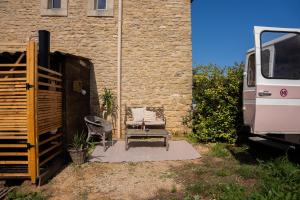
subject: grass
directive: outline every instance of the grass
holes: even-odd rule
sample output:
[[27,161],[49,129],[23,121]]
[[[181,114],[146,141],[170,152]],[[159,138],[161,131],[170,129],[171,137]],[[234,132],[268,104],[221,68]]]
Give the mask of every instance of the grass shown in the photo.
[[128,162],[128,166],[133,167],[137,166],[139,164],[136,162]]
[[210,155],[212,156],[219,157],[226,157],[230,156],[230,152],[226,149],[227,144],[223,143],[214,143],[216,144],[212,144]]
[[172,184],[171,193],[176,193],[177,191],[177,189],[175,185],[173,185]]
[[227,169],[220,169],[216,171],[216,175],[222,177],[229,176],[230,175],[230,171]]
[[45,200],[48,198],[44,196],[39,193],[35,192],[32,192],[26,193],[13,191],[11,192],[7,195],[7,199],[10,200]]
[[172,178],[176,176],[177,175],[173,173],[175,172],[168,171],[166,172],[162,172],[160,176],[161,179],[165,179]]
[[[240,147],[236,147],[231,151],[228,150],[228,145],[221,143],[211,144],[210,153],[203,159],[204,163],[200,165],[188,166],[189,170],[180,170],[184,173],[193,173],[185,176],[194,177],[194,179],[188,183],[185,192],[185,200],[193,200],[195,196],[201,199],[237,200],[293,200],[300,199],[300,166],[291,162],[285,157],[281,157],[265,161],[259,161],[253,160],[252,164],[240,162],[236,157],[229,152],[233,152],[239,155],[250,155],[246,152],[250,149],[244,146]],[[215,157],[227,158],[217,162],[213,161]],[[179,172],[179,176],[184,176]]]
[[287,157],[283,157],[270,162],[264,162],[260,164],[261,172],[259,187],[259,192],[255,194],[255,196],[264,199],[284,199],[289,200],[287,199],[293,200],[300,199],[300,170],[299,166],[292,163],[288,161]]
[[[300,199],[300,166],[289,161],[286,156],[280,157],[268,156],[265,150],[257,148],[250,148],[247,146],[237,146],[220,143],[219,143],[198,146],[205,150],[200,160],[177,162],[175,166],[170,162],[171,167],[167,171],[163,171],[157,176],[162,182],[167,181],[171,185],[156,194],[152,199],[173,199],[196,200],[205,199],[228,200],[296,200]],[[43,200],[47,198],[39,193],[28,192],[24,189],[22,193],[18,192],[10,193],[8,199]],[[128,170],[128,177],[139,171],[138,169],[144,164],[131,162],[125,165]],[[73,166],[72,170],[72,174],[80,180],[85,178],[82,172],[87,165]],[[84,190],[79,189],[76,191],[77,199],[87,199],[88,189]],[[143,173],[147,174],[147,167]],[[113,173],[108,172],[108,177]],[[112,171],[117,174],[119,171]],[[115,168],[120,165],[114,165]],[[137,196],[139,195],[137,190]],[[42,191],[47,192],[47,190]]]
[[190,132],[189,134],[186,134],[188,135],[184,138],[190,143],[193,144],[197,144],[198,142],[196,138],[194,137],[193,136]]
[[222,185],[218,188],[219,192],[220,190],[218,199],[223,200],[236,200],[245,199],[245,193],[246,195],[245,188],[238,184],[232,183],[228,183],[230,184],[224,184]]
[[244,165],[239,166],[236,171],[237,174],[245,179],[250,179],[255,178],[259,175],[259,171],[257,167],[252,165],[242,164]]

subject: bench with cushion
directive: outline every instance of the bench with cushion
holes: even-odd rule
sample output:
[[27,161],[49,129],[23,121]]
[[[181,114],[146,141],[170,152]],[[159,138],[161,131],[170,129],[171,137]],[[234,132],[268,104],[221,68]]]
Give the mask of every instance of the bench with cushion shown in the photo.
[[145,128],[154,128],[165,129],[166,124],[166,120],[164,114],[164,107],[127,107],[126,105],[125,110],[125,122],[126,128],[138,128],[138,127],[142,128],[142,126],[145,126]]
[[125,138],[125,149],[128,150],[129,139],[132,138],[138,139],[139,138],[164,138],[164,144],[167,151],[169,147],[169,140],[170,136],[168,132],[165,128],[166,126],[166,122],[164,114],[164,107],[129,107],[125,106],[125,123],[126,127]]

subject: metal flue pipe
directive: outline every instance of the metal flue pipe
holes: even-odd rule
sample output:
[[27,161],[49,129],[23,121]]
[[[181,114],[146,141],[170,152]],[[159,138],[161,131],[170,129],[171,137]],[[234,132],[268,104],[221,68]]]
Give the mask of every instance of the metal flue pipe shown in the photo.
[[119,0],[118,19],[118,46],[117,69],[117,102],[118,106],[117,123],[117,137],[120,138],[121,136],[121,107],[121,84],[122,78],[121,80],[122,74],[122,69],[121,71],[122,63],[122,18],[123,4],[122,0]]

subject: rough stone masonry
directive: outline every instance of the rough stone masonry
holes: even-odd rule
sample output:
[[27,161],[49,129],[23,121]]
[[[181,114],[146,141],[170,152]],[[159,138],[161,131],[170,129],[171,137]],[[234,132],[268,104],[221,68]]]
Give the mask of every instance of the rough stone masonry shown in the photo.
[[[192,57],[191,34],[191,0],[123,0],[122,85],[122,115],[123,117],[125,104],[129,106],[164,106],[167,120],[167,127],[170,131],[182,133],[187,130],[181,122],[190,107],[192,98]],[[36,35],[37,30],[44,29],[51,32],[51,51],[60,51],[92,59],[93,66],[91,77],[91,107],[94,114],[99,114],[99,96],[105,87],[112,89],[116,95],[117,81],[117,52],[118,0],[115,0],[113,8],[113,16],[87,16],[88,0],[67,0],[67,16],[41,16],[41,0],[24,0],[20,1],[10,0],[0,0],[0,42],[25,42],[30,36]]]

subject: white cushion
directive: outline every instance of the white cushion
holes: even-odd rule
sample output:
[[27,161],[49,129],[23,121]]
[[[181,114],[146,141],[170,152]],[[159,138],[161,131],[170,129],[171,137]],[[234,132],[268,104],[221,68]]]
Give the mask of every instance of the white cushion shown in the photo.
[[165,122],[162,120],[156,120],[152,121],[147,121],[149,122],[145,121],[145,125],[147,125],[160,126],[165,125]]
[[142,121],[126,121],[126,125],[133,126],[138,125],[142,125]]
[[156,113],[152,111],[149,111],[145,110],[144,115],[144,121],[151,121],[149,122],[154,121],[156,120]]
[[131,108],[133,119],[133,121],[143,121],[144,117],[144,113],[146,109],[144,107],[142,108]]

